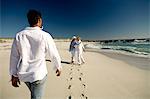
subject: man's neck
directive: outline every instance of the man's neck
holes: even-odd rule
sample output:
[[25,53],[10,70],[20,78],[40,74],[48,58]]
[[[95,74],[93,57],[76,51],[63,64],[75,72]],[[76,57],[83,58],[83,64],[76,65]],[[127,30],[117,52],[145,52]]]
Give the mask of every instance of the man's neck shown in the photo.
[[34,26],[29,26],[32,27],[41,27],[37,25],[32,25]]

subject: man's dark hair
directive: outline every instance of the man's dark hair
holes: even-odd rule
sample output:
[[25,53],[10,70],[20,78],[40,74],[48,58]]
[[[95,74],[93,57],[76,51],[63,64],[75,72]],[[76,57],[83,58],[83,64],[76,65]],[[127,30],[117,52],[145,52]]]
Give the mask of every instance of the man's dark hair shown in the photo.
[[31,27],[32,26],[33,26],[37,24],[39,19],[42,18],[41,13],[39,11],[33,10],[29,10],[27,14],[28,21]]

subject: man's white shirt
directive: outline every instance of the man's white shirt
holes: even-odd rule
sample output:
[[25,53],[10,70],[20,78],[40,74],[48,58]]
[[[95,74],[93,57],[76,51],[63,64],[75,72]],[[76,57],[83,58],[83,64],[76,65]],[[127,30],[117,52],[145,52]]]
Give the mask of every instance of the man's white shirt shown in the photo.
[[27,27],[22,31],[16,34],[16,36],[12,45],[10,60],[10,75],[12,75],[18,77],[19,77],[20,80],[24,82],[34,82],[34,81],[43,79],[47,74],[47,69],[46,65],[45,58],[47,51],[50,56],[52,62],[53,62],[55,70],[56,69],[61,69],[61,59],[59,55],[58,51],[54,42],[53,39],[50,34],[42,30],[41,28],[37,27]]

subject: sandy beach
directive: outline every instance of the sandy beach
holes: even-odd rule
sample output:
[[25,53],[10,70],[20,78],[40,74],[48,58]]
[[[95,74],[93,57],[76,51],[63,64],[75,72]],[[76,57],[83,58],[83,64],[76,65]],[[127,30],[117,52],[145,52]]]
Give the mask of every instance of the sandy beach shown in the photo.
[[[70,63],[70,58],[71,56],[68,50],[69,44],[71,42],[60,41],[56,41],[56,44],[62,59],[62,63],[63,69],[62,74],[60,77],[56,77],[55,71],[53,71],[52,63],[48,61],[47,62],[48,72],[49,70],[48,78],[46,84],[45,92],[44,97],[43,99],[68,99],[67,97],[71,96],[72,98],[70,99],[127,99],[150,99],[150,59],[145,58],[137,58],[137,57],[120,54],[115,53],[103,52],[85,51],[84,56],[86,63],[80,66],[76,65],[68,64],[69,61]],[[20,87],[19,88],[15,88],[11,86],[9,72],[9,62],[10,50],[12,42],[12,40],[1,43],[0,44],[0,99],[30,99],[30,94],[28,89],[24,83],[22,82]],[[49,59],[48,57],[45,59]]]

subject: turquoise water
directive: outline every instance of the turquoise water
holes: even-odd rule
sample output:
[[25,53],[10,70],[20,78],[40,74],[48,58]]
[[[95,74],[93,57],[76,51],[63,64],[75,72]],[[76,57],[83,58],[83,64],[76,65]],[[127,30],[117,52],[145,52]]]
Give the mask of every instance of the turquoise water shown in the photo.
[[106,49],[104,48],[108,49],[106,48],[116,50],[121,50],[126,51],[131,53],[142,54],[146,55],[150,54],[150,43],[148,44],[149,43],[143,44],[139,44],[125,43],[117,44],[113,43],[115,44],[103,44],[101,48],[102,49]]
[[122,51],[130,53],[138,54],[139,55],[143,55],[147,56],[150,55],[150,42],[138,43],[133,42],[129,43],[117,43],[113,42],[115,43],[113,43],[107,44],[109,43],[104,44],[106,43],[102,44],[98,43],[92,44],[87,44],[86,46],[87,48],[100,49],[114,50],[118,51]]

